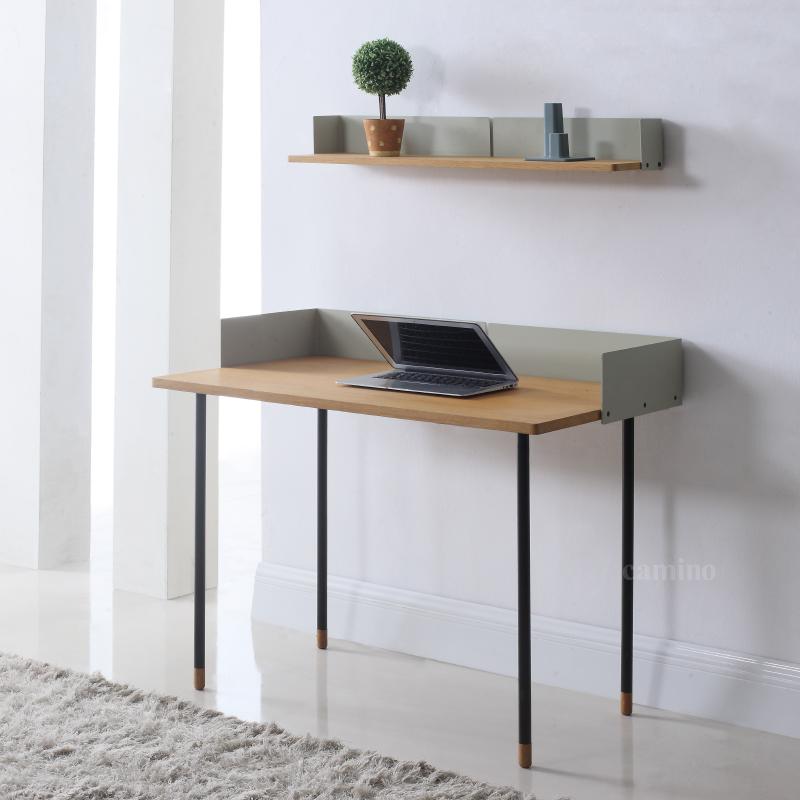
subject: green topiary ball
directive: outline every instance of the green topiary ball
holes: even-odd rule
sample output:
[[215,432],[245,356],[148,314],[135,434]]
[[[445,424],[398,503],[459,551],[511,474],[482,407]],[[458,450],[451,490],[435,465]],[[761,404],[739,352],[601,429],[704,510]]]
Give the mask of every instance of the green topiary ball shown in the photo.
[[399,93],[407,86],[413,71],[413,64],[408,51],[395,41],[384,38],[364,43],[354,54],[352,70],[356,85],[366,93],[376,95],[394,95]]

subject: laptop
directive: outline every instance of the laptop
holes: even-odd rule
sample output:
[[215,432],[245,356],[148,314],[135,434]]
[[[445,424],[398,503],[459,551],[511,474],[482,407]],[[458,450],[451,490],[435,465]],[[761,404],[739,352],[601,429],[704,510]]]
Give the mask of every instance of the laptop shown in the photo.
[[458,397],[466,397],[514,388],[519,380],[491,341],[479,323],[353,313],[352,317],[383,357],[392,366],[392,370],[336,381],[341,385]]

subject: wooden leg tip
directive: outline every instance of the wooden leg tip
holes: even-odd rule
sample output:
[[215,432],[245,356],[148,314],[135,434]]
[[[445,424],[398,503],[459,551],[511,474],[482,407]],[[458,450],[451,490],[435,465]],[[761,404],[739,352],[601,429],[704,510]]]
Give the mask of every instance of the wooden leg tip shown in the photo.
[[327,630],[320,630],[318,629],[316,633],[316,641],[318,649],[322,649],[323,650],[327,649],[328,643],[328,637]]
[[523,768],[530,768],[532,765],[532,744],[518,744],[518,754],[519,766]]
[[632,693],[622,692],[620,695],[620,713],[625,716],[632,716]]
[[205,668],[194,668],[194,688],[197,690],[203,690],[205,687]]

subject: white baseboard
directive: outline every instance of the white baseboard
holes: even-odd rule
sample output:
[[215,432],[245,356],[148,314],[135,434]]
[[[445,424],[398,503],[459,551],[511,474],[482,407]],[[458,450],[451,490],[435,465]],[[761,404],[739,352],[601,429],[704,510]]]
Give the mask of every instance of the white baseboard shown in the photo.
[[[409,591],[333,576],[328,576],[329,636],[509,676],[516,675],[516,611]],[[800,738],[800,665],[775,661],[744,654],[715,650],[691,644],[645,636],[634,637],[634,695],[635,703]],[[610,697],[618,697],[619,634],[617,630],[532,615],[532,666],[534,682]],[[262,561],[256,575],[253,608],[254,619],[281,626],[313,631],[315,627],[315,573]]]

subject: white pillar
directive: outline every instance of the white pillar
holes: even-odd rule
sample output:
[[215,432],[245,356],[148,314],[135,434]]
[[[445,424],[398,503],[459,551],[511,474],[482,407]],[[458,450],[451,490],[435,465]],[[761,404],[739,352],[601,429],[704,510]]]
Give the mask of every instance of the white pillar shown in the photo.
[[35,568],[47,568],[88,558],[90,529],[89,498],[90,474],[92,225],[95,50],[95,0],[27,0],[3,5],[0,45],[3,59],[0,82],[3,122],[0,128],[0,215],[3,229],[2,288],[0,292],[0,349],[4,379],[0,400],[0,561]]
[[[219,295],[223,0],[123,0],[121,14],[119,181],[115,439],[114,588],[171,598],[192,591],[193,545],[194,396],[151,389],[153,375],[203,368],[219,363]],[[217,403],[209,402],[208,427],[207,524],[208,586],[216,581],[217,492]]]

